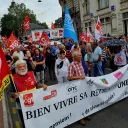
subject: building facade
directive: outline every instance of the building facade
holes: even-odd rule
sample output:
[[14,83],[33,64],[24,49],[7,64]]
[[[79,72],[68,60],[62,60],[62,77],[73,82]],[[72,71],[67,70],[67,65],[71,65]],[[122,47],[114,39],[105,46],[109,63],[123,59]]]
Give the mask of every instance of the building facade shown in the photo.
[[88,27],[93,34],[95,30],[95,26],[97,21],[97,17],[99,16],[102,24],[103,34],[108,34],[108,33],[112,36],[119,37],[120,35],[127,34],[128,32],[128,0],[79,0],[80,10],[81,23],[82,31],[87,32],[87,29]]
[[64,22],[64,5],[67,4],[71,18],[72,18],[75,30],[77,33],[78,35],[78,37],[82,30],[81,27],[80,9],[80,7],[79,0],[59,0],[59,2],[62,8],[62,17]]

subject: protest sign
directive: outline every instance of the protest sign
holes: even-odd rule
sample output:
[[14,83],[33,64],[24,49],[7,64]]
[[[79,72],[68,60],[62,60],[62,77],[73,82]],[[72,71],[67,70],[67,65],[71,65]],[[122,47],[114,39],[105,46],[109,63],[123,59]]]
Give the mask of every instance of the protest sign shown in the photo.
[[43,89],[37,89],[37,90],[26,93],[20,95],[20,100],[22,108],[23,115],[26,127],[27,128],[36,128],[38,125],[38,128],[62,128],[67,126],[87,116],[97,112],[102,109],[115,103],[127,97],[128,95],[128,65],[126,65],[126,66],[118,70],[117,71],[107,75],[98,77],[87,77],[83,80],[71,81],[66,83],[55,85],[48,87],[47,91],[43,91]]

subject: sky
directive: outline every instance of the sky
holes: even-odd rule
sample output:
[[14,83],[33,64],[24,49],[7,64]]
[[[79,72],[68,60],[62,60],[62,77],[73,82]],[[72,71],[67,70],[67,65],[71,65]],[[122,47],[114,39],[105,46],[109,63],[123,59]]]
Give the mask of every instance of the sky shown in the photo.
[[[28,9],[29,8],[31,10],[33,10],[37,17],[37,21],[38,19],[41,23],[45,22],[47,23],[49,27],[51,27],[51,23],[53,22],[60,17],[61,17],[62,14],[61,7],[59,4],[58,0],[42,0],[42,2],[38,2],[38,0],[14,0],[14,2],[19,3],[24,3]],[[7,10],[11,4],[11,1],[13,0],[0,0],[0,5],[3,5],[0,8],[0,18],[5,14],[9,13],[8,12]]]

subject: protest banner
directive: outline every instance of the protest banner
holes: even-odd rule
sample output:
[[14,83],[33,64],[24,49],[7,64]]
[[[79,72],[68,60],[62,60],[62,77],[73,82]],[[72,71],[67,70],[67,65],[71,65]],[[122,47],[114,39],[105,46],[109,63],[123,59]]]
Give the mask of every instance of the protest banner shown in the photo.
[[39,41],[43,32],[46,32],[49,38],[50,39],[54,39],[63,38],[63,28],[55,28],[53,29],[46,29],[38,30],[34,30],[32,31],[32,35],[33,41]]
[[102,109],[115,103],[127,97],[128,97],[128,65],[126,65],[126,66],[118,70],[117,71],[107,75],[98,77],[87,77],[83,80],[71,81],[66,83],[60,84],[55,85],[48,87],[47,91],[43,91],[43,89],[37,89],[37,90],[26,93],[20,95],[20,100],[22,108],[23,115],[26,128],[36,128],[38,125],[38,128],[62,128],[67,126],[87,116],[97,112]]

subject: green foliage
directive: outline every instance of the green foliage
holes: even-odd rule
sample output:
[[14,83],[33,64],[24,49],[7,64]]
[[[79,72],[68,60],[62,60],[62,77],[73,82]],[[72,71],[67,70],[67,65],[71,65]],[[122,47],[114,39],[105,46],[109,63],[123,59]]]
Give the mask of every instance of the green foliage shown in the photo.
[[16,36],[19,36],[20,34],[23,30],[23,26],[24,20],[26,15],[29,14],[30,16],[31,23],[37,23],[36,16],[33,12],[33,11],[30,10],[26,8],[25,4],[21,3],[22,4],[13,3],[8,9],[8,14],[3,16],[1,20],[1,27],[2,29],[1,34],[4,35],[8,36],[8,38],[11,33],[13,29],[14,31]]
[[44,27],[44,29],[48,29],[49,28],[47,24],[45,23],[47,22],[42,23],[38,22],[38,24]]

